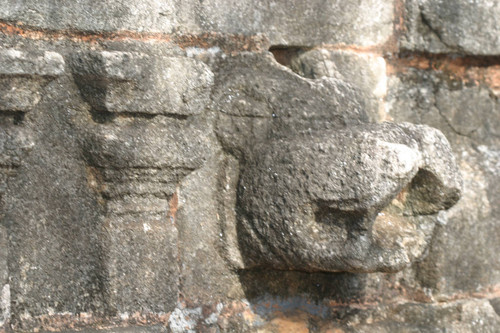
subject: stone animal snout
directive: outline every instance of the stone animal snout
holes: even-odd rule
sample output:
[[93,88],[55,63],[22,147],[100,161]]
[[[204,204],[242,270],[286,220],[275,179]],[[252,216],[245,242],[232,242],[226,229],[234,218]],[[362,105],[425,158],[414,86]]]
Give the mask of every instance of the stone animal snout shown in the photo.
[[257,145],[244,165],[238,189],[239,239],[247,267],[264,266],[287,270],[368,272],[373,271],[396,271],[408,265],[423,253],[430,239],[437,212],[450,207],[458,201],[461,191],[461,180],[449,144],[439,131],[426,126],[384,123],[380,124],[368,124],[346,129],[322,131],[316,134],[307,133],[291,138],[283,138]]

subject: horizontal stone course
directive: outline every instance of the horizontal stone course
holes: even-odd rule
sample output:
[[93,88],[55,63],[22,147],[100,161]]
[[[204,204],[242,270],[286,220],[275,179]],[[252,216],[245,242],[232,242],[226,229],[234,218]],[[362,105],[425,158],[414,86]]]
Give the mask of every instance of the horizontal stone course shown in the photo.
[[63,0],[54,1],[44,0],[27,0],[20,2],[7,2],[0,10],[0,20],[19,23],[45,29],[71,29],[87,31],[111,31],[126,30],[142,32],[185,33],[199,33],[212,31],[221,33],[253,35],[262,33],[268,37],[272,44],[293,45],[311,45],[323,43],[335,44],[339,43],[369,46],[385,43],[392,34],[393,18],[393,0],[370,0],[348,1],[329,0],[297,1],[290,2],[265,0],[257,1],[220,0],[198,1],[191,0],[161,1],[148,0],[135,2],[81,0],[68,3]]

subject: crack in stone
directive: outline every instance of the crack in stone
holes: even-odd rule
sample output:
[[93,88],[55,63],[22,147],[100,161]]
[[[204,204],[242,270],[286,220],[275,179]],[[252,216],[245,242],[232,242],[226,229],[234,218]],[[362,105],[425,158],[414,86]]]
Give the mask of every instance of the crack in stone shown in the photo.
[[420,8],[420,18],[423,25],[427,28],[428,28],[431,33],[447,48],[451,50],[456,52],[459,51],[464,51],[457,46],[452,46],[447,43],[442,37],[440,32],[435,28],[426,16],[424,12]]
[[458,130],[453,126],[451,122],[442,112],[437,106],[435,103],[434,105],[438,111],[438,112],[441,117],[446,123],[454,133],[460,136],[465,137],[471,139],[473,139],[471,135],[473,133],[477,131],[477,129],[472,130],[472,131],[467,134],[462,132]]

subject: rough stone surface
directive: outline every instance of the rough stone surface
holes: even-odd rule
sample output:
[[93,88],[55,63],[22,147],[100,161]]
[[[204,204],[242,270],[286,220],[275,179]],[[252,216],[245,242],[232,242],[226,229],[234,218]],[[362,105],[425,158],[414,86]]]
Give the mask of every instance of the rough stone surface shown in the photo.
[[[169,332],[168,327],[157,325],[152,326],[143,326],[118,328],[106,329],[98,329],[100,330],[88,329],[84,332],[93,333],[101,333],[99,332],[106,333],[165,333]],[[78,330],[77,331],[73,330],[74,331],[64,331],[67,333],[71,333],[82,332]]]
[[0,295],[0,327],[3,327],[10,318],[10,288],[9,283],[8,260],[8,244],[7,231],[3,224],[0,228],[0,289],[1,287]]
[[[31,135],[31,150],[21,159],[16,177],[8,180],[6,188],[3,224],[7,229],[9,236],[9,274],[13,317],[28,319],[32,315],[50,312],[69,311],[75,312],[92,304],[99,304],[95,293],[100,287],[97,282],[99,273],[99,250],[97,233],[94,226],[97,221],[99,208],[85,184],[85,166],[76,158],[77,145],[74,137],[68,130],[64,118],[68,88],[73,84],[61,78],[51,82],[41,93],[42,97],[35,109],[27,113],[20,124],[10,126]],[[67,90],[61,93],[60,85],[66,86]],[[39,205],[41,199],[45,204]]]
[[64,72],[64,61],[60,54],[53,52],[25,52],[14,49],[0,50],[0,91],[2,95],[0,103],[0,110],[7,111],[18,111],[25,112],[29,111],[37,104],[40,99],[41,87],[50,79],[60,75]]
[[[287,135],[305,130],[318,130],[359,124],[368,120],[361,96],[352,86],[341,80],[326,77],[319,80],[312,80],[301,77],[275,61],[270,54],[243,54],[224,60],[217,68],[218,74],[212,96],[212,109],[218,111],[217,133],[224,148],[232,154],[240,156],[250,148],[253,138],[269,138],[273,136]],[[273,93],[269,96],[269,86]]]
[[361,0],[356,2],[331,0],[327,1],[317,0],[290,4],[277,1],[264,0],[250,3],[242,1],[228,0],[213,0],[200,2],[179,0],[173,1],[143,1],[139,3],[130,2],[125,4],[115,0],[104,2],[89,0],[78,1],[70,5],[63,1],[39,1],[30,0],[21,2],[9,2],[0,9],[0,19],[9,22],[18,22],[31,26],[47,29],[73,29],[87,31],[105,31],[128,30],[142,32],[191,33],[215,32],[229,34],[240,34],[249,35],[261,33],[267,35],[272,44],[285,45],[312,45],[324,42],[331,43],[357,44],[365,46],[384,44],[392,34],[393,10],[393,2],[385,0]]
[[469,290],[480,290],[488,286],[498,284],[500,276],[500,266],[496,253],[500,250],[498,241],[500,234],[498,220],[500,216],[497,203],[500,199],[498,191],[499,172],[498,135],[500,112],[500,105],[489,87],[484,84],[465,83],[458,79],[450,79],[447,74],[428,70],[413,70],[398,75],[390,80],[388,102],[389,113],[397,122],[404,121],[426,124],[440,129],[449,139],[464,180],[464,195],[458,204],[449,211],[440,215],[440,224],[436,231],[429,256],[418,266],[417,275],[424,286],[446,294]]
[[207,102],[209,93],[209,88],[213,80],[213,75],[204,65],[189,58],[169,57],[170,58],[152,57],[145,54],[116,51],[102,51],[75,55],[73,62],[74,74],[80,87],[82,94],[96,111],[101,111],[125,113],[170,114],[192,115],[200,113]]
[[[373,231],[372,226],[376,216],[406,187],[410,188],[401,201],[408,200],[410,208],[401,208],[405,215],[433,214],[451,205],[458,199],[461,186],[451,153],[442,134],[421,128],[401,127],[354,126],[368,119],[360,110],[363,100],[358,93],[343,81],[325,77],[317,81],[298,77],[285,68],[278,66],[267,58],[247,55],[228,60],[217,69],[222,74],[216,85],[213,108],[220,111],[218,134],[225,149],[239,158],[241,175],[238,185],[237,216],[224,216],[225,222],[232,218],[237,220],[236,234],[231,231],[225,235],[231,245],[237,243],[243,254],[241,259],[237,253],[232,262],[244,261],[238,266],[248,268],[257,266],[314,271],[368,271],[400,269],[422,254],[430,238],[433,223],[425,219],[411,224],[414,231],[402,227],[404,223],[386,233],[382,232],[384,223],[393,223],[390,217],[380,217]],[[324,91],[334,83],[338,93],[332,96]],[[273,96],[267,99],[263,87],[272,86]],[[378,248],[378,244],[390,244],[393,248]],[[353,126],[352,130],[339,129],[347,125]],[[260,132],[257,136],[249,123]],[[260,77],[255,73],[267,73]]]
[[[272,44],[281,45],[313,45],[319,41],[332,44],[341,43],[368,46],[382,44],[388,40],[392,33],[393,9],[392,2],[380,0],[363,0],[355,2],[337,1],[319,1],[295,2],[291,4],[275,1],[260,1],[252,3],[230,0],[214,0],[204,3],[194,10],[198,11],[197,22],[202,30],[219,31],[229,33],[254,34],[261,33],[267,36]],[[351,27],[356,25],[355,33]]]
[[499,323],[500,272],[499,249],[500,191],[500,129],[497,3],[493,1],[373,0],[253,1],[214,0],[190,1],[32,1],[2,3],[0,10],[0,332],[498,332]]
[[[428,128],[405,125],[400,127],[384,124],[355,127],[345,130],[307,132],[287,138],[257,142],[242,168],[238,191],[240,241],[248,266],[261,265],[283,269],[367,272],[379,270],[397,270],[411,262],[424,251],[433,229],[429,221],[403,217],[434,214],[453,205],[460,196],[461,184],[451,151],[445,138],[438,132]],[[394,201],[395,208],[380,212]]]
[[[74,48],[63,51],[57,58],[71,65],[34,90],[41,97],[19,116],[16,110],[3,111],[0,136],[2,155],[2,228],[8,232],[9,270],[2,268],[2,274],[9,274],[11,296],[12,320],[18,329],[36,327],[38,316],[47,314],[87,312],[106,313],[111,315],[137,311],[156,313],[167,313],[175,308],[179,295],[178,232],[175,222],[176,189],[181,179],[205,163],[214,145],[214,137],[204,116],[199,116],[207,101],[212,74],[206,65],[189,58],[178,58],[178,51],[157,49],[158,61],[169,59],[161,67],[164,74],[171,70],[170,91],[156,90],[156,94],[166,94],[169,99],[158,117],[147,114],[153,107],[139,103],[142,95],[130,93],[126,100],[116,93],[111,99],[115,108],[96,108],[82,90],[86,82],[79,77],[74,65],[75,54],[89,54],[89,50]],[[128,76],[119,70],[134,70],[129,67],[109,66],[119,81]],[[2,295],[2,313],[7,315],[8,309],[4,303],[10,289],[6,287]],[[133,83],[158,87],[147,74],[143,80]],[[93,78],[105,82],[109,72],[95,72]],[[33,71],[40,58],[35,57],[30,60],[33,65],[22,67]],[[124,55],[123,50],[109,50],[110,55]],[[15,54],[38,54],[29,49],[19,52]],[[24,77],[37,79],[40,75],[36,72]],[[51,52],[48,44],[42,42],[46,54]],[[97,51],[96,64],[103,63]],[[142,48],[148,54],[153,46]],[[46,203],[38,207],[39,199]]]
[[351,51],[334,51],[322,49],[315,49],[306,52],[291,60],[290,66],[297,74],[313,79],[318,79],[322,77],[333,77],[350,83],[355,89],[359,90],[365,105],[366,112],[370,118],[375,121],[379,121],[384,118],[385,106],[384,100],[387,90],[386,64],[383,57],[367,54],[361,54]]
[[483,55],[500,55],[500,27],[497,20],[500,15],[500,3],[495,0],[474,1],[462,0],[445,1],[441,0],[411,0],[406,2],[406,10],[405,23],[406,31],[401,42],[401,48],[436,53],[450,52]]
[[403,332],[438,332],[447,331],[460,333],[461,332],[495,332],[500,323],[500,319],[487,300],[474,300],[470,301],[458,301],[443,305],[435,304],[430,305],[408,304],[396,306],[392,309],[387,309],[387,317],[379,321],[377,319],[377,314],[372,315],[374,323],[366,324],[362,324],[348,330],[348,332],[392,332],[396,331]]
[[[221,167],[221,156],[217,153],[204,167],[197,170],[184,179],[179,188],[179,203],[177,215],[177,223],[179,230],[179,236],[180,250],[179,257],[182,263],[180,279],[183,287],[182,296],[189,304],[194,305],[213,304],[227,297],[243,297],[243,292],[237,275],[228,264],[222,250],[224,246],[219,222],[218,207],[218,192],[220,188],[218,181],[218,172]],[[202,202],[199,198],[205,198]]]

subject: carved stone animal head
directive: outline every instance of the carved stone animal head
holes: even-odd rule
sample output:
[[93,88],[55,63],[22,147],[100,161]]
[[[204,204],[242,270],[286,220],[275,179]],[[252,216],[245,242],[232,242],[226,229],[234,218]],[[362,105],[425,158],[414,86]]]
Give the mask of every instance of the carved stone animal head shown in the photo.
[[316,133],[305,133],[262,143],[254,147],[251,154],[243,165],[238,189],[239,237],[241,250],[248,266],[265,266],[288,270],[369,272],[398,270],[411,263],[423,253],[431,236],[434,222],[425,217],[452,206],[459,199],[461,185],[454,159],[447,141],[439,131],[425,126],[385,123],[381,124],[367,124],[341,130],[320,131]]
[[[218,134],[224,149],[237,160],[239,182],[233,182],[236,195],[234,216],[225,212],[222,230],[229,245],[228,259],[238,268],[264,267],[283,270],[368,272],[400,270],[421,256],[429,244],[438,212],[455,204],[461,194],[461,179],[448,142],[438,130],[426,126],[386,123],[369,123],[360,95],[346,82],[326,78],[311,80],[299,76],[268,58],[247,56],[231,60],[220,69],[223,81],[215,85],[220,88],[214,94],[220,102],[216,107],[220,110]],[[236,231],[231,232],[231,219]]]

